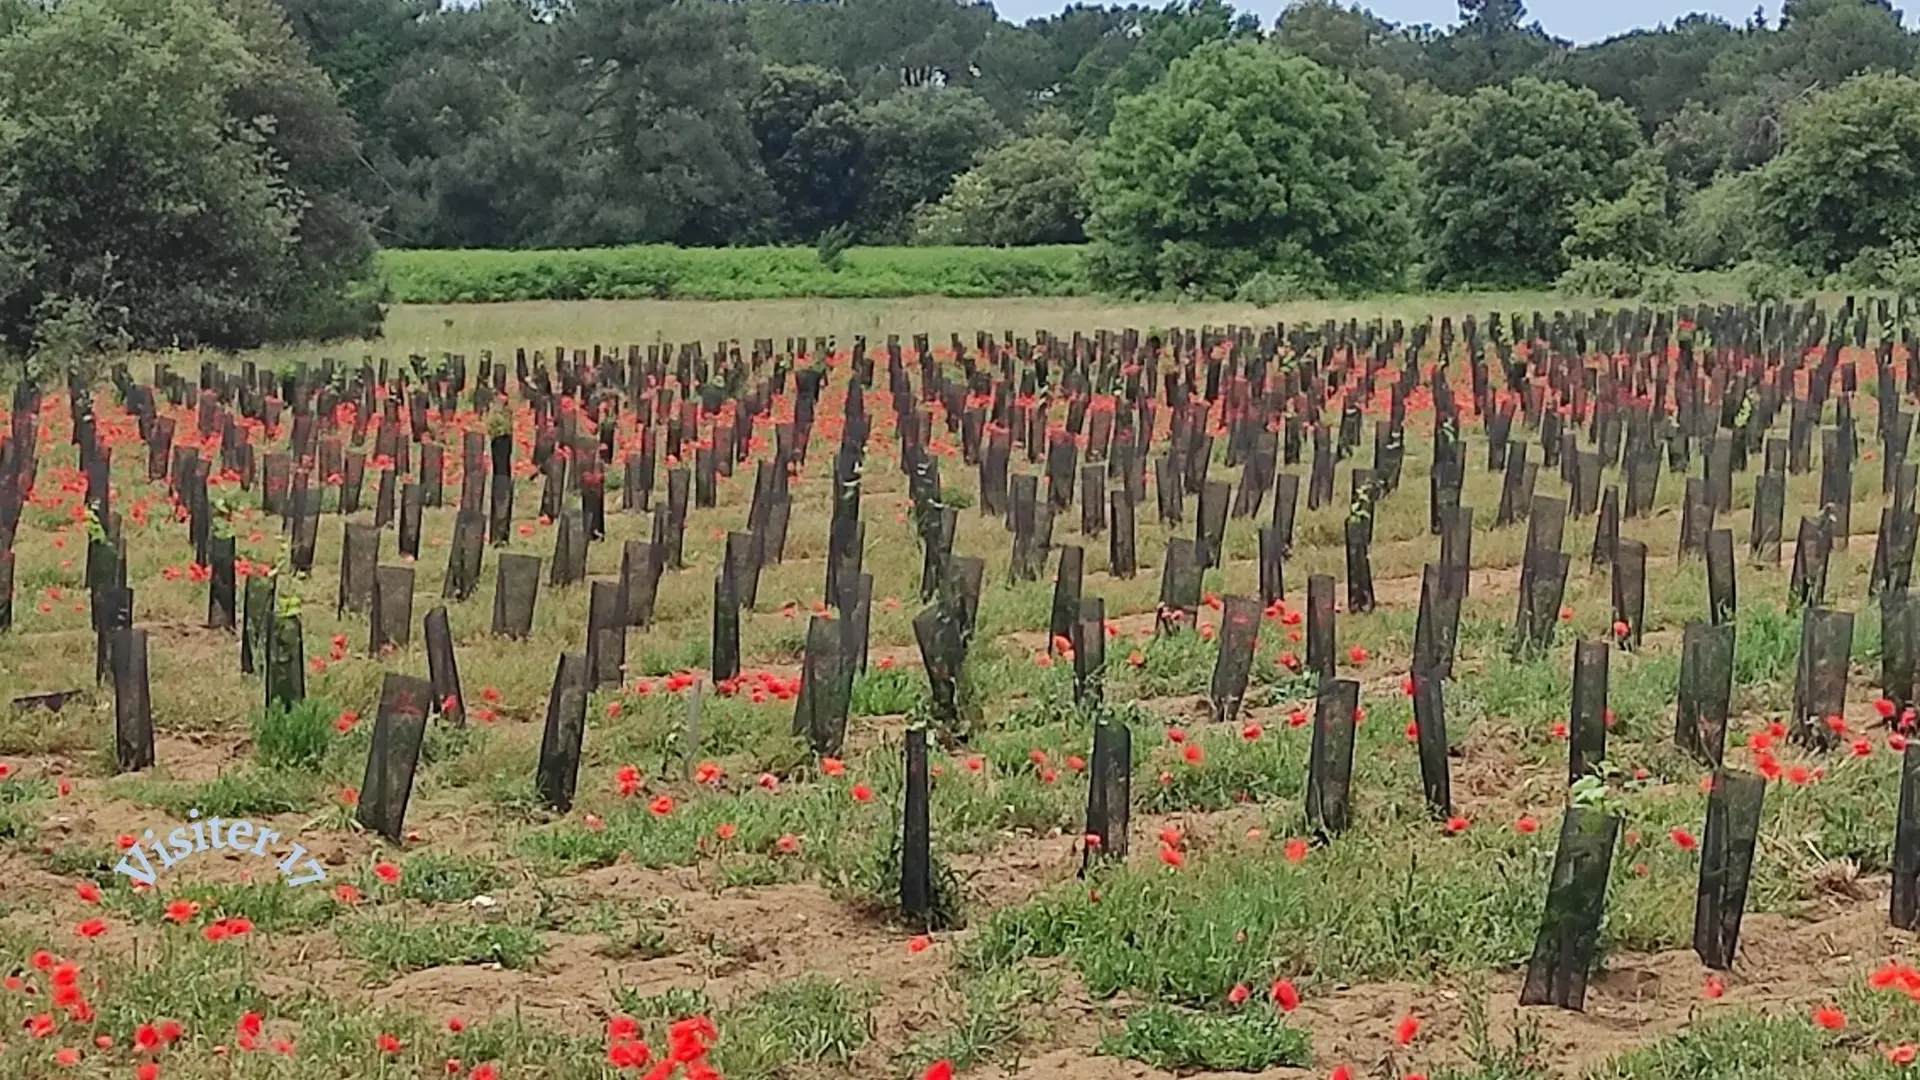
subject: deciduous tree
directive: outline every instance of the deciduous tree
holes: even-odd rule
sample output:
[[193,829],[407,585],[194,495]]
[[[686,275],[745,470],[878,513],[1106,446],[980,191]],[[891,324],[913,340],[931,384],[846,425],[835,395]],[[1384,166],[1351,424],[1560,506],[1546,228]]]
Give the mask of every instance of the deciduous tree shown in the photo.
[[1889,74],[1859,75],[1789,113],[1784,149],[1758,176],[1759,207],[1766,242],[1799,267],[1818,274],[1834,271],[1872,249],[1884,249],[1901,240],[1920,240],[1920,80]]
[[1165,80],[1136,97],[1124,99],[1095,157],[1088,234],[1097,244],[1089,259],[1094,278],[1103,285],[1129,292],[1180,291],[1222,296],[1259,271],[1347,289],[1382,288],[1398,282],[1410,234],[1403,163],[1389,152],[1367,116],[1363,93],[1308,59],[1281,54],[1263,43],[1217,41],[1172,64]]
[[1421,181],[1421,213],[1430,249],[1427,276],[1435,284],[1538,285],[1554,280],[1568,265],[1561,243],[1573,231],[1577,207],[1620,198],[1645,170],[1644,143],[1632,114],[1622,105],[1602,101],[1590,90],[1523,77],[1508,87],[1488,87],[1443,109],[1421,137],[1417,158]]

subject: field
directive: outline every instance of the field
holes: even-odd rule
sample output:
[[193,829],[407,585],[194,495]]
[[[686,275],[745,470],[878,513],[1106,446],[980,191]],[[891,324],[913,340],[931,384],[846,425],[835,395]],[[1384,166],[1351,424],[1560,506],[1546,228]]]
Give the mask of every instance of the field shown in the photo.
[[[1618,523],[1649,550],[1639,648],[1611,651],[1604,763],[1576,798],[1621,820],[1585,1011],[1517,1006],[1566,810],[1574,642],[1616,638],[1610,569],[1592,561],[1597,515],[1569,515],[1560,548],[1572,562],[1551,648],[1517,658],[1510,649],[1528,524],[1493,525],[1502,488],[1457,342],[1451,370],[1474,537],[1445,712],[1453,811],[1426,805],[1408,685],[1424,566],[1441,558],[1427,507],[1437,417],[1422,351],[1399,483],[1371,511],[1372,612],[1346,611],[1349,473],[1367,467],[1405,351],[1387,362],[1326,506],[1299,505],[1282,602],[1264,612],[1243,711],[1227,722],[1208,718],[1226,597],[1260,596],[1260,538],[1275,498],[1227,522],[1220,565],[1205,572],[1196,628],[1156,633],[1164,553],[1200,516],[1188,495],[1179,527],[1160,522],[1152,462],[1137,513],[1138,575],[1111,575],[1108,536],[1083,537],[1078,504],[1058,514],[1040,580],[1013,582],[1009,527],[980,508],[980,479],[935,403],[929,449],[958,522],[952,553],[986,561],[965,679],[980,717],[964,744],[933,733],[930,819],[940,912],[922,926],[899,910],[904,739],[929,716],[929,683],[915,637],[923,564],[887,373],[885,334],[901,334],[911,385],[921,385],[911,335],[926,331],[951,375],[948,335],[1084,331],[1462,316],[1551,307],[1548,298],[1508,296],[1296,309],[1117,307],[1077,301],[504,304],[400,309],[372,356],[479,355],[676,343],[836,338],[805,461],[794,475],[784,558],[759,570],[757,603],[740,617],[741,678],[716,687],[707,676],[725,534],[746,530],[756,468],[743,462],[684,526],[684,569],[666,571],[650,626],[627,631],[625,680],[591,695],[573,809],[546,807],[534,783],[560,655],[585,649],[590,586],[547,583],[558,527],[541,516],[533,410],[516,382],[510,395],[517,487],[508,542],[488,549],[475,595],[447,605],[467,723],[431,721],[397,845],[355,822],[384,677],[429,673],[419,618],[440,603],[463,477],[462,433],[488,429],[469,404],[427,425],[446,452],[446,506],[424,510],[419,560],[402,560],[384,529],[379,562],[414,570],[411,644],[373,652],[367,615],[338,612],[344,521],[328,483],[311,574],[287,570],[281,519],[216,471],[209,498],[229,508],[237,556],[300,601],[305,705],[268,716],[260,676],[241,674],[239,636],[208,626],[209,587],[165,481],[151,481],[136,421],[106,383],[95,396],[139,627],[147,631],[155,766],[117,772],[115,688],[95,681],[84,477],[64,389],[48,387],[38,415],[38,478],[14,539],[13,627],[0,635],[0,699],[75,689],[63,706],[0,713],[0,1077],[44,1078],[638,1077],[627,1027],[665,1056],[676,1020],[711,1019],[710,1068],[726,1078],[919,1077],[942,1060],[962,1075],[1087,1080],[1204,1075],[1410,1080],[1866,1078],[1903,1075],[1920,1035],[1912,942],[1888,922],[1904,739],[1882,716],[1880,602],[1869,597],[1883,495],[1873,346],[1840,350],[1856,369],[1850,531],[1832,546],[1825,602],[1855,614],[1840,739],[1826,752],[1789,742],[1802,617],[1788,602],[1796,523],[1821,503],[1822,444],[1785,482],[1786,541],[1778,564],[1747,558],[1760,450],[1731,479],[1739,599],[1727,768],[1771,773],[1736,963],[1714,973],[1691,950],[1710,769],[1674,743],[1683,628],[1709,616],[1704,560],[1679,554],[1685,479],[1662,462],[1651,512]],[[855,333],[876,362],[859,504],[872,597],[868,666],[853,680],[845,749],[825,761],[791,733],[810,619],[823,611],[834,477]],[[1360,684],[1348,829],[1316,831],[1305,813],[1317,683],[1302,668],[1308,578],[1338,580],[1337,675]],[[269,862],[230,850],[192,855],[139,891],[115,867],[122,843],[187,825],[190,812],[269,827],[324,867],[325,881],[289,886]],[[1074,666],[1048,637],[1060,548],[1085,548],[1084,594],[1105,602],[1104,707],[1076,705]],[[1083,872],[1094,722],[1132,730],[1130,853]],[[607,481],[607,536],[587,549],[589,579],[619,581],[623,542],[652,537],[653,515],[621,511],[621,460],[641,435],[624,404]],[[540,556],[542,581],[529,639],[491,634],[498,556]],[[752,458],[766,461],[795,404],[792,380],[757,426]],[[1216,404],[1209,479],[1241,483]],[[257,452],[286,448],[291,431],[249,423]],[[159,398],[190,446],[198,411]],[[1558,470],[1541,467],[1536,494],[1566,496]],[[1150,446],[1164,454],[1171,418],[1162,398]],[[199,356],[159,357],[192,382]],[[1730,353],[1717,362],[1758,373],[1766,361]],[[1894,347],[1892,385],[1905,386],[1907,351]],[[1014,445],[1015,475],[1046,468]],[[344,520],[370,524],[374,466],[361,510]]]

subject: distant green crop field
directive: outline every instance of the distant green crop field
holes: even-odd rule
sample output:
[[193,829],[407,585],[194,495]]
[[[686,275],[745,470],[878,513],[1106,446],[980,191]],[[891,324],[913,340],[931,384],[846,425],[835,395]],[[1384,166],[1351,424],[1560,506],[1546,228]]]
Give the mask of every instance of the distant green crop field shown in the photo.
[[578,250],[391,250],[380,253],[380,265],[397,303],[481,303],[536,300],[643,299],[752,300],[806,298],[856,299],[925,296],[968,298],[1081,295],[1087,291],[1078,246],[1058,246],[1006,249],[963,247],[881,247],[848,249],[838,272],[825,267],[813,248],[742,248],[692,249],[660,245]]

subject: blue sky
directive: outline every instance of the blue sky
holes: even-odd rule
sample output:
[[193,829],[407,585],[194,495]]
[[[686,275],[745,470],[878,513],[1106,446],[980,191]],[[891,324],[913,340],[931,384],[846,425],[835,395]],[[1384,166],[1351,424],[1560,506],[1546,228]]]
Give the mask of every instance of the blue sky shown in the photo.
[[[1757,5],[1751,0],[1691,0],[1676,5],[1672,0],[1536,0],[1528,5],[1530,19],[1538,20],[1549,33],[1581,44],[1596,41],[1637,28],[1651,28],[1697,11],[1718,15],[1737,24],[1745,21]],[[1362,5],[1389,21],[1409,24],[1428,23],[1441,28],[1455,21],[1458,9],[1453,0],[1380,0]],[[1066,6],[1062,0],[995,0],[996,11],[1011,22],[1053,13]],[[1259,13],[1269,26],[1289,0],[1236,0],[1236,9]],[[1765,3],[1770,24],[1777,19],[1780,6],[1778,0]],[[1914,25],[1914,13],[1908,12],[1907,25]]]

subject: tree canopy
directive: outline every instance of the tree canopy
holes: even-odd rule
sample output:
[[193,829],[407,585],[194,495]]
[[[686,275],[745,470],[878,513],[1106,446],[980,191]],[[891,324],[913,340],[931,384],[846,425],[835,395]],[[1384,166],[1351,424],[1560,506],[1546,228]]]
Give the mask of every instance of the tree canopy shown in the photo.
[[1221,296],[1262,270],[1289,275],[1305,283],[1351,289],[1377,288],[1397,282],[1411,230],[1403,211],[1407,191],[1399,161],[1386,150],[1366,113],[1364,94],[1311,60],[1283,54],[1258,42],[1221,41],[1207,43],[1173,64],[1164,80],[1122,103],[1095,157],[1088,232],[1097,245],[1091,259],[1097,282],[1129,292],[1178,291]]
[[1488,87],[1446,105],[1425,132],[1416,151],[1421,183],[1423,225],[1431,246],[1428,279],[1441,284],[1523,285],[1555,279],[1570,261],[1563,242],[1574,231],[1576,210],[1621,198],[1648,167],[1644,144],[1631,113],[1622,105],[1602,101],[1594,91],[1525,77],[1503,87]]
[[[1518,0],[1463,0],[1454,26],[1400,25],[1338,0],[1295,0],[1269,29],[1223,0],[1069,7],[1055,15],[1012,24],[977,0],[582,0],[567,4],[493,0],[458,6],[428,0],[278,0],[359,125],[366,163],[356,178],[358,196],[381,206],[380,241],[398,246],[535,246],[660,241],[700,244],[812,241],[834,228],[872,242],[898,239],[965,174],[1043,113],[1061,118],[1069,142],[1101,138],[1124,100],[1161,82],[1174,62],[1215,41],[1258,42],[1312,60],[1364,93],[1364,108],[1381,137],[1412,147],[1445,105],[1524,78],[1579,87],[1624,107],[1671,175],[1673,203],[1722,172],[1751,170],[1779,152],[1786,114],[1803,96],[1864,71],[1912,73],[1919,41],[1883,0],[1792,0],[1777,26],[1679,13],[1668,25],[1578,47],[1550,35]],[[893,161],[919,145],[924,160]]]
[[1856,78],[1809,100],[1789,115],[1783,152],[1755,177],[1765,238],[1796,265],[1815,271],[1834,271],[1869,252],[1920,239],[1920,79],[1878,73]]
[[[157,0],[0,0],[0,305],[12,343],[30,342],[46,311],[134,340],[233,343],[365,327],[377,316],[364,287],[372,247],[568,247],[634,243],[1046,242],[1095,236],[1109,282],[1207,290],[1270,257],[1338,288],[1391,280],[1416,261],[1434,283],[1543,283],[1602,248],[1694,262],[1758,252],[1822,273],[1914,237],[1904,190],[1885,195],[1905,167],[1907,115],[1889,111],[1920,64],[1920,41],[1885,0],[1789,0],[1776,24],[1695,15],[1580,47],[1554,37],[1516,0],[1462,0],[1452,26],[1400,25],[1342,0],[1294,0],[1269,28],[1222,0],[1086,5],[1014,24],[981,0]],[[1115,139],[1114,126],[1174,153],[1200,193],[1184,216],[1168,208],[1186,197]],[[1397,204],[1417,210],[1417,248],[1380,204],[1393,177],[1414,172],[1422,182]],[[1260,158],[1335,168],[1326,180],[1276,176]],[[1271,86],[1276,102],[1242,101],[1231,85]],[[1862,137],[1849,145],[1818,130],[1830,121]],[[1303,132],[1320,133],[1326,152],[1299,146]],[[1212,127],[1181,131],[1175,118],[1201,118]]]
[[235,347],[288,336],[327,336],[377,325],[377,310],[355,285],[370,269],[369,213],[347,193],[360,155],[353,124],[275,6],[257,0],[69,0],[49,9],[12,9],[10,31],[0,38],[0,304],[10,345],[28,347],[47,323],[145,347],[190,342]]

